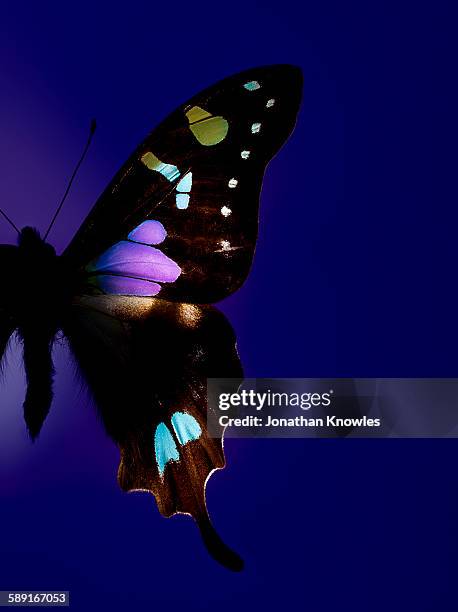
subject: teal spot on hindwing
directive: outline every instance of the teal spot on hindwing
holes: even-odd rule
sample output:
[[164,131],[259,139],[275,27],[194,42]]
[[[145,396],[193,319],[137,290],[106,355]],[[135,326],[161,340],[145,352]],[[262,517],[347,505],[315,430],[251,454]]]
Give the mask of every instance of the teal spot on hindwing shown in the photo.
[[172,417],[172,424],[177,438],[182,446],[189,442],[197,439],[202,435],[202,430],[196,419],[190,414],[182,412],[175,412]]
[[155,432],[154,439],[155,455],[160,475],[163,476],[166,464],[171,461],[179,461],[179,453],[171,433],[165,424],[162,421],[157,427]]

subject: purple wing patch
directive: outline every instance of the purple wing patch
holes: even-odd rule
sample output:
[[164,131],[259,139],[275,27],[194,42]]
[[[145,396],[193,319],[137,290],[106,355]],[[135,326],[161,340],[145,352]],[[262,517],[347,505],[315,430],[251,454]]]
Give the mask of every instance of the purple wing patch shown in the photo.
[[92,282],[102,291],[109,294],[139,296],[143,297],[156,295],[162,287],[157,283],[170,283],[175,281],[181,273],[181,269],[177,264],[158,249],[148,245],[161,243],[166,238],[166,231],[162,224],[156,221],[146,221],[134,229],[128,236],[129,240],[119,242],[107,250],[87,267]]
[[160,285],[153,282],[140,279],[119,276],[101,275],[96,276],[97,282],[97,286],[105,293],[115,295],[128,295],[142,297],[151,297],[157,295],[161,289]]
[[142,244],[126,241],[121,241],[110,248],[91,265],[91,272],[119,275],[143,279],[151,281],[172,282],[176,280],[182,271],[177,264],[165,255],[158,249]]
[[165,228],[160,222],[153,220],[147,220],[132,230],[128,236],[129,240],[149,245],[155,245],[164,241],[167,235]]

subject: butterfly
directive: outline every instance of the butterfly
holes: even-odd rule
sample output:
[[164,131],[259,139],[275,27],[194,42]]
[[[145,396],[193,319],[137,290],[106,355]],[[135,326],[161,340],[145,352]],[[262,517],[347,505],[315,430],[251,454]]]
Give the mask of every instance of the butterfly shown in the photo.
[[[0,362],[14,333],[22,342],[27,388],[23,407],[26,425],[32,440],[37,437],[52,404],[54,370],[51,351],[57,335],[65,337],[79,371],[101,415],[106,430],[120,448],[119,484],[124,491],[146,491],[154,495],[162,515],[189,514],[195,519],[210,554],[229,569],[241,570],[243,560],[223,542],[210,522],[205,499],[206,482],[213,471],[224,467],[223,427],[216,438],[208,433],[208,419],[216,419],[216,410],[207,396],[208,377],[242,380],[243,373],[232,328],[223,314],[211,305],[236,291],[247,277],[254,254],[258,229],[259,198],[266,165],[293,131],[301,100],[302,76],[297,66],[277,65],[251,69],[225,79],[182,104],[145,139],[111,181],[64,252],[59,257],[47,239],[64,199],[43,238],[34,228],[18,229],[2,210],[1,214],[18,230],[18,245],[0,245],[0,263],[3,275],[0,302]],[[71,180],[82,161],[95,129],[93,125],[87,146]]]

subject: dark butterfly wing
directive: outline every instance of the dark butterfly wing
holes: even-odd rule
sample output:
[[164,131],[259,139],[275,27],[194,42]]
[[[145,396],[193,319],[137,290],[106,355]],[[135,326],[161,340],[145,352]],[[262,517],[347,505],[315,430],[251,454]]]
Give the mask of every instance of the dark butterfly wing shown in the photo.
[[[248,273],[257,238],[258,202],[265,166],[293,130],[301,94],[301,71],[288,65],[254,69],[230,78],[199,94],[165,120],[139,147],[104,192],[64,254],[61,270],[78,271],[76,284],[71,282],[76,303],[65,313],[62,327],[103,418],[107,430],[121,448],[120,483],[124,490],[145,490],[153,493],[164,516],[185,512],[195,517],[210,553],[230,569],[241,569],[241,560],[219,538],[209,521],[205,499],[205,484],[212,471],[225,466],[221,435],[215,439],[208,434],[207,421],[216,417],[206,398],[206,382],[209,377],[237,378],[242,376],[233,333],[223,316],[213,309],[190,304],[217,301],[239,288]],[[47,384],[42,388],[31,379],[34,399],[52,390],[52,366],[48,338],[40,338],[39,345],[50,354],[33,359],[46,365]],[[41,424],[51,399],[47,397],[32,428],[32,434]],[[160,293],[161,301],[150,297]]]
[[219,562],[234,570],[242,569],[241,559],[223,543],[212,526],[206,509],[205,486],[211,472],[224,466],[221,427],[219,437],[209,437],[206,418],[216,418],[211,406],[207,405],[206,377],[219,376],[240,378],[242,374],[232,329],[222,313],[212,308],[153,299],[112,297],[82,298],[64,327],[70,346],[99,409],[107,431],[121,449],[121,460],[118,477],[120,485],[126,491],[139,490],[154,493],[160,512],[167,517],[177,513],[190,514],[197,522],[208,550]]
[[[301,98],[302,78],[298,68],[286,64],[252,69],[224,80],[196,96],[176,110],[149,135],[118,173],[100,198],[64,254],[78,267],[86,271],[84,292],[145,296],[160,294],[160,298],[197,303],[215,302],[236,290],[248,274],[255,248],[258,224],[258,204],[264,171],[268,162],[293,131]],[[160,250],[151,246],[161,244]]]

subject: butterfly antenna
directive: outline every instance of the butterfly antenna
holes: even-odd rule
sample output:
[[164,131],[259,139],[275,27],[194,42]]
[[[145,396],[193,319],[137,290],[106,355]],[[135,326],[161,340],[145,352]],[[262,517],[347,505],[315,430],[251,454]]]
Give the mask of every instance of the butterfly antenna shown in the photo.
[[7,222],[16,230],[18,234],[20,234],[20,230],[19,229],[15,224],[9,217],[2,209],[0,209],[0,213]]
[[73,182],[84,159],[86,155],[92,140],[94,134],[96,129],[96,121],[93,119],[91,122],[89,136],[82,154],[75,168],[67,186],[66,190],[58,207],[44,236],[44,240],[46,240],[61,210],[69,192],[71,188]]

